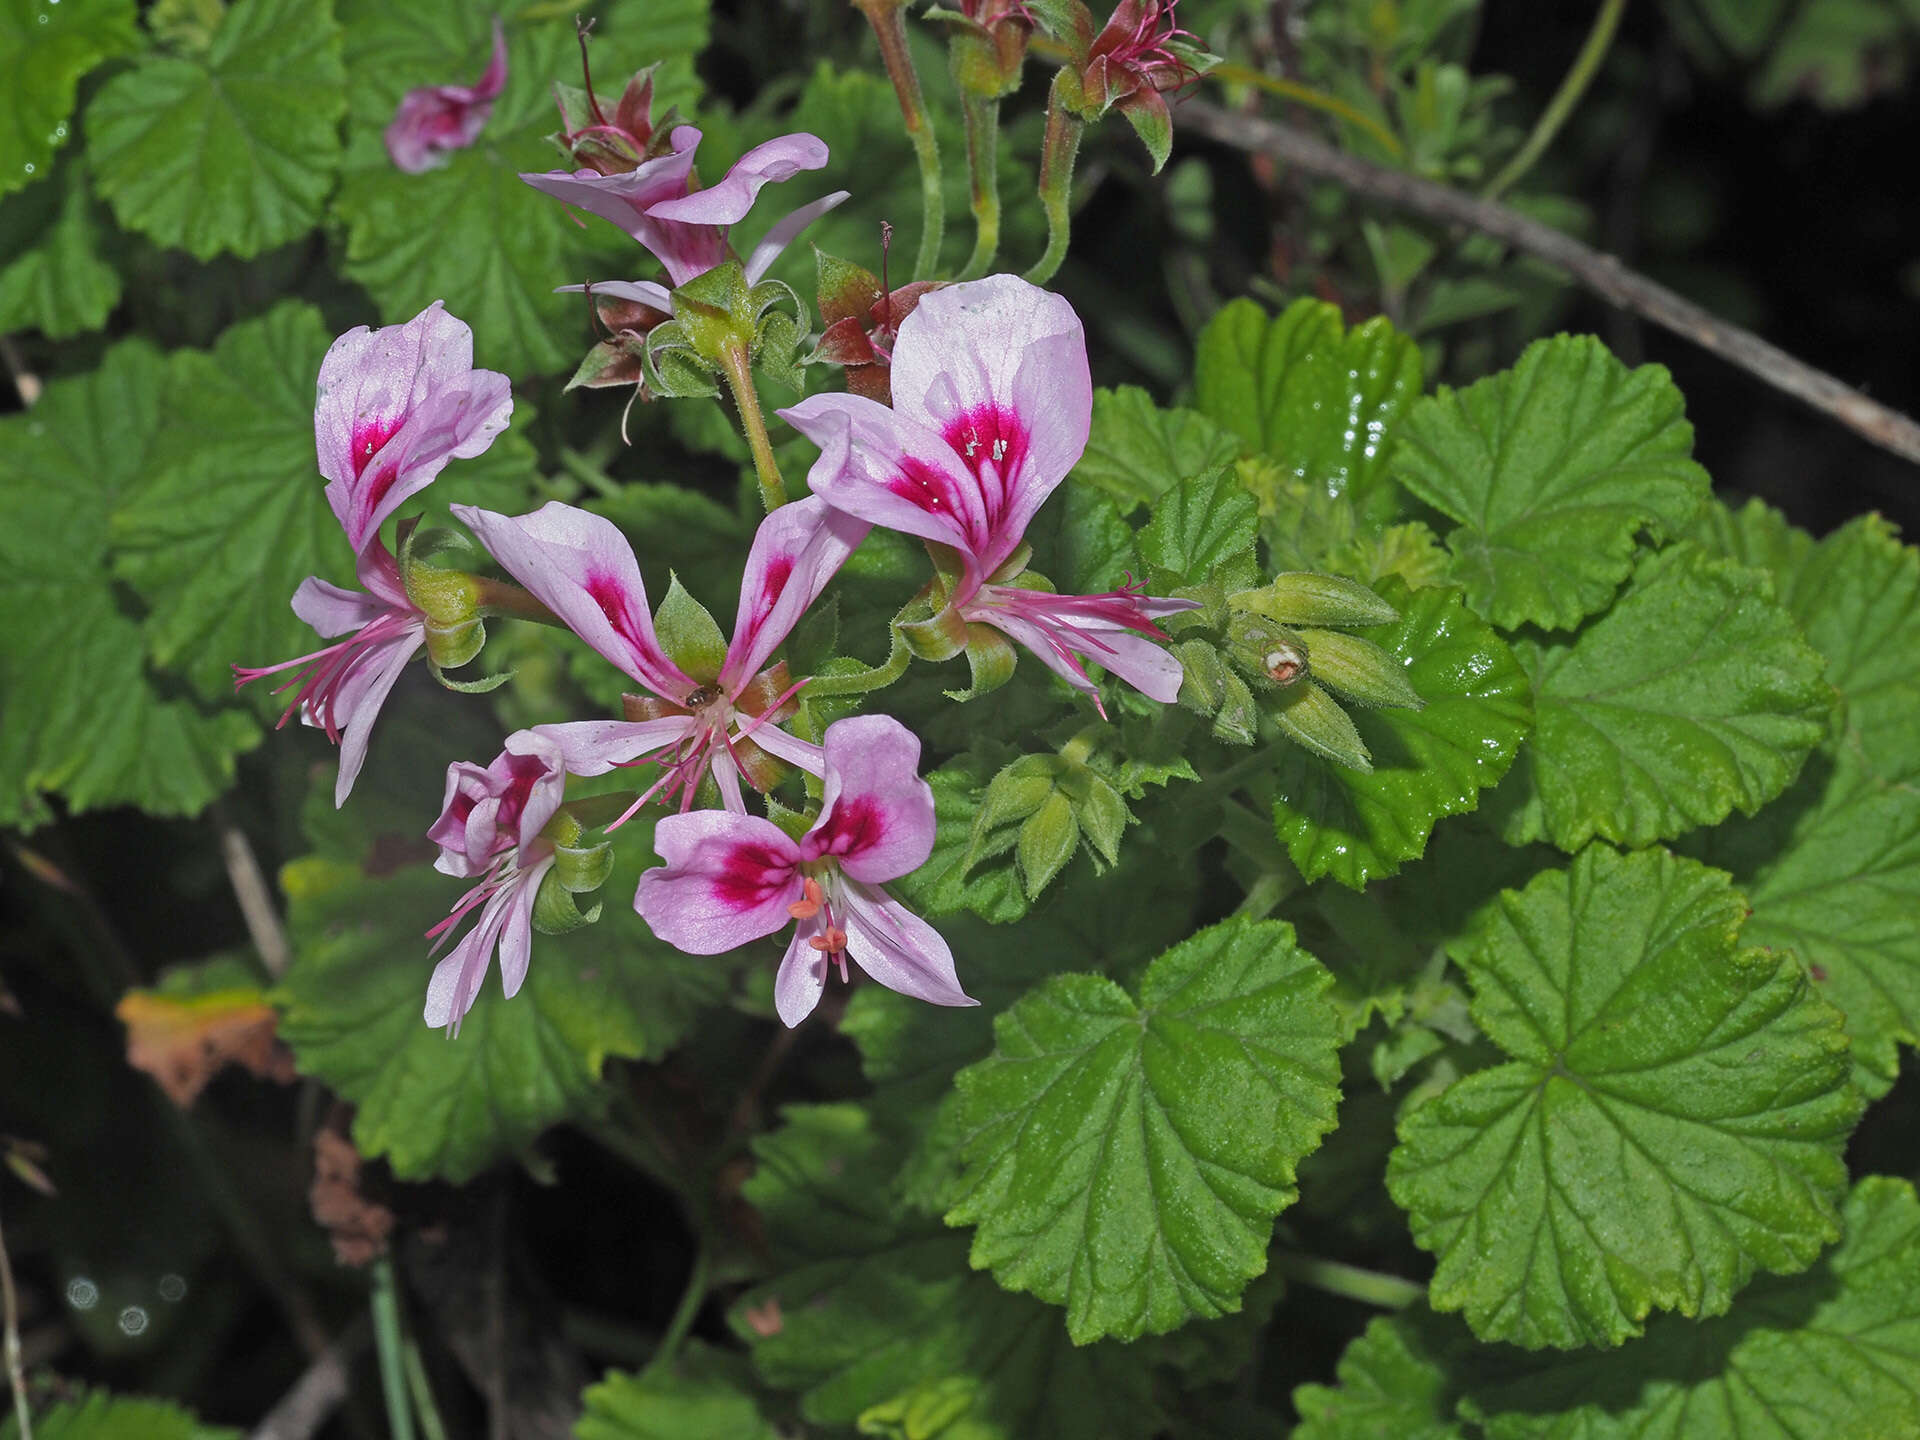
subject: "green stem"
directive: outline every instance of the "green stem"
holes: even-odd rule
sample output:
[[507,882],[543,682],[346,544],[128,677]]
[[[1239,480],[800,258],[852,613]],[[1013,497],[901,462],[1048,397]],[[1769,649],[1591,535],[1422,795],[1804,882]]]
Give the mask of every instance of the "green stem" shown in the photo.
[[1421,1300],[1426,1294],[1426,1286],[1402,1278],[1316,1257],[1281,1251],[1274,1254],[1275,1267],[1289,1279],[1332,1294],[1384,1309],[1403,1309]]
[[513,583],[484,576],[473,576],[476,603],[482,613],[505,616],[564,627],[566,623],[528,591]]
[[891,631],[892,647],[886,662],[857,672],[837,675],[818,675],[810,677],[802,694],[807,700],[865,693],[891,685],[905,673],[911,661],[911,654],[900,631],[896,628]]
[[1049,229],[1048,244],[1040,260],[1025,274],[1027,282],[1044,285],[1058,269],[1068,249],[1071,225],[1070,205],[1072,176],[1084,124],[1060,102],[1057,82],[1048,107],[1038,188]]
[[1259,876],[1233,911],[1234,916],[1259,920],[1267,918],[1298,886],[1298,873],[1268,872]]
[[730,342],[722,351],[722,364],[754,462],[764,507],[769,513],[786,503],[786,489],[774,455],[751,371],[751,358],[745,345]]
[[976,224],[975,249],[957,278],[963,281],[982,277],[991,269],[999,244],[1000,208],[997,174],[997,148],[999,100],[962,90],[962,101],[971,190],[970,201]]
[[447,1440],[447,1433],[434,1398],[417,1342],[409,1335],[405,1340],[402,1357],[408,1386],[424,1440]]
[[917,156],[922,188],[923,225],[913,276],[915,280],[931,278],[937,267],[944,227],[944,201],[938,144],[909,49],[901,0],[852,0],[868,20],[876,36],[887,73],[895,89],[905,126]]
[[1404,159],[1404,147],[1397,137],[1376,119],[1336,96],[1303,84],[1267,74],[1243,65],[1223,61],[1205,73],[1207,79],[1227,84],[1245,84],[1275,96],[1330,115],[1363,130],[1380,144],[1394,160]]
[[1625,0],[1604,0],[1579,54],[1520,150],[1481,192],[1484,199],[1496,199],[1527,173],[1550,144],[1579,101],[1607,53],[1625,7]]
[[662,1341],[642,1373],[646,1375],[666,1370],[689,1335],[708,1294],[712,1269],[712,1247],[703,1235],[697,1250],[691,1274]]
[[371,1311],[383,1394],[392,1440],[415,1440],[412,1409],[409,1401],[403,1354],[404,1346],[396,1285],[391,1258],[384,1256],[374,1262]]

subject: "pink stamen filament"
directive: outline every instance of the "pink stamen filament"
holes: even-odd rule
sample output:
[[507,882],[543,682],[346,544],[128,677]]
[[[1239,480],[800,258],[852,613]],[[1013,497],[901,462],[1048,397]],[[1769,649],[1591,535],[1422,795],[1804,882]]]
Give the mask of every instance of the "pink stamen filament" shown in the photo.
[[689,727],[681,739],[653,754],[618,763],[621,767],[635,767],[652,764],[662,766],[664,773],[604,830],[609,833],[625,824],[656,795],[661,795],[664,803],[678,793],[681,797],[680,813],[690,812],[700,780],[711,765],[711,752],[716,744],[725,749],[737,768],[745,772],[733,747],[735,741],[747,740],[762,725],[781,717],[788,704],[809,680],[804,677],[787,688],[752,721],[729,734],[729,726],[738,724],[738,713],[733,709],[734,692],[725,697],[725,719],[719,723],[691,715]]
[[312,667],[272,688],[276,695],[298,684],[299,689],[276,723],[276,729],[284,726],[296,710],[303,710],[323,727],[330,741],[336,744],[341,740],[337,712],[339,692],[364,659],[376,649],[400,636],[413,621],[413,616],[388,611],[342,642],[273,666],[254,668],[234,666],[236,690],[256,679],[298,667]]

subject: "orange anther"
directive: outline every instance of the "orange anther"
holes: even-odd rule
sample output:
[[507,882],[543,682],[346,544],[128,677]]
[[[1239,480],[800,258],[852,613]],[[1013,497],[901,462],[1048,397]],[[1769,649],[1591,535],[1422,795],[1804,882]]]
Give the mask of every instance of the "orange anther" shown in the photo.
[[818,882],[810,877],[803,880],[803,899],[788,906],[789,913],[793,918],[801,920],[810,919],[818,913],[824,900],[824,894]]

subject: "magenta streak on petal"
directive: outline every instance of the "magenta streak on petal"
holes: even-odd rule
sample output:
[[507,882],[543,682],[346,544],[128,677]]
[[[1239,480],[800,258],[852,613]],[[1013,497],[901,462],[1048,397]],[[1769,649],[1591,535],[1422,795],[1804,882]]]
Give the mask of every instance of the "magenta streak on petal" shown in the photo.
[[642,632],[631,616],[626,593],[618,579],[603,572],[590,571],[584,580],[584,588],[606,617],[615,632],[643,661],[654,653],[656,648]]
[[792,866],[790,858],[771,847],[744,841],[735,845],[723,863],[723,868],[712,884],[712,893],[715,900],[738,913],[750,911],[764,905],[791,882]]
[[870,795],[843,795],[836,802],[831,813],[823,817],[803,842],[803,853],[808,859],[854,854],[878,844],[886,831],[887,817],[884,808]]
[[969,507],[957,503],[949,488],[951,482],[938,469],[908,455],[901,460],[900,473],[887,481],[887,489],[930,514],[946,516],[964,529],[967,545],[975,554],[985,549],[987,538],[969,512]]
[[353,425],[351,444],[355,480],[360,479],[372,459],[405,422],[405,415],[389,417],[360,417]]
[[[280,717],[275,728],[283,727],[296,710],[301,710],[322,727],[332,743],[339,744],[341,728],[336,713],[338,697],[347,680],[380,648],[400,638],[417,620],[413,616],[391,611],[376,618],[345,641],[273,666],[254,668],[233,665],[236,690],[257,678],[295,668],[296,673],[273,690],[278,694],[298,684],[297,692]],[[306,667],[304,675],[297,667]]]
[[977,478],[990,534],[1010,507],[1012,480],[1022,469],[1031,443],[1028,428],[1018,415],[1002,405],[990,402],[967,410],[943,425],[942,436]]

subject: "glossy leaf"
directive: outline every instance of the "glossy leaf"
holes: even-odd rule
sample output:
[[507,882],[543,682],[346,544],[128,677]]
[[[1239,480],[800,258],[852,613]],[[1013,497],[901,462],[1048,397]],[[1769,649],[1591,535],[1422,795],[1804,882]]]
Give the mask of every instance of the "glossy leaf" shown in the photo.
[[914,872],[888,887],[922,914],[931,917],[966,909],[997,924],[1014,920],[1026,912],[1029,903],[1010,856],[989,864],[974,864],[973,841],[977,813],[995,768],[974,757],[963,756],[925,774],[935,796],[936,840],[929,860]]
[[1067,1329],[1076,1342],[1166,1332],[1193,1318],[1232,1313],[1247,1282],[1264,1271],[1273,1217],[1296,1198],[1295,1167],[1333,1125],[1338,1091],[1338,1014],[1324,995],[1332,976],[1295,945],[1290,926],[1235,919],[1201,932],[1157,958],[1140,983],[1138,1001],[1108,979],[1063,975],[1034,990],[995,1022],[996,1054],[960,1073],[956,1120],[965,1172],[947,1222],[976,1225],[971,1263],[992,1270],[1000,1284],[1067,1307]]
[[1360,632],[1405,667],[1406,678],[1425,703],[1419,710],[1353,708],[1350,717],[1371,755],[1371,773],[1342,766],[1292,745],[1280,750],[1274,775],[1273,807],[1277,832],[1302,875],[1310,881],[1329,875],[1355,890],[1422,854],[1438,819],[1477,808],[1480,792],[1504,776],[1532,720],[1526,678],[1505,644],[1461,603],[1459,592],[1448,587],[1411,591],[1391,577],[1376,587],[1380,597],[1401,611],[1400,620]]
[[204,260],[224,251],[247,257],[292,241],[316,225],[338,169],[341,151],[338,130],[345,107],[339,31],[330,0],[241,0],[227,8],[204,54],[187,56],[152,51],[106,85],[88,108],[87,127],[95,184],[123,226]]
[[1513,841],[1547,838],[1571,853],[1595,836],[1635,847],[1724,820],[1734,809],[1749,815],[1792,783],[1808,753],[1824,736],[1833,693],[1821,677],[1824,664],[1787,612],[1773,600],[1767,577],[1682,544],[1645,560],[1615,606],[1566,644],[1520,643],[1515,647],[1535,684],[1536,732],[1523,760],[1524,802],[1506,830]]
[[1456,1380],[1449,1368],[1463,1349],[1456,1322],[1439,1321],[1428,1312],[1417,1310],[1372,1320],[1363,1334],[1348,1344],[1337,1365],[1338,1386],[1302,1385],[1292,1395],[1302,1423],[1293,1433],[1293,1440],[1464,1440],[1466,1431],[1451,1418]]
[[1411,492],[1460,523],[1445,539],[1453,554],[1452,578],[1465,587],[1470,605],[1505,629],[1526,623],[1565,629],[1605,606],[1632,569],[1637,538],[1643,531],[1658,539],[1683,530],[1708,494],[1709,477],[1691,458],[1693,436],[1680,394],[1664,368],[1649,364],[1629,371],[1594,337],[1559,336],[1532,344],[1512,368],[1458,392],[1445,387],[1413,407],[1398,434],[1391,473]]
[[1478,1336],[1538,1348],[1620,1344],[1657,1308],[1697,1316],[1721,1315],[1755,1272],[1804,1270],[1839,1233],[1838,1208],[1846,1179],[1841,1150],[1859,1114],[1839,1012],[1815,995],[1794,958],[1741,943],[1746,904],[1721,872],[1656,851],[1627,855],[1592,846],[1566,871],[1547,871],[1483,912],[1470,939],[1449,948],[1474,985],[1473,1019],[1510,1062],[1469,1075],[1405,1116],[1387,1174],[1390,1193],[1409,1212],[1415,1240],[1439,1260],[1429,1291],[1436,1309],[1461,1310]]
[[1154,504],[1153,517],[1139,536],[1140,554],[1149,564],[1170,571],[1187,585],[1203,584],[1224,564],[1250,551],[1258,528],[1256,502],[1234,480],[1231,473],[1217,470],[1181,481]]
[[143,343],[132,341],[109,351],[96,372],[51,384],[33,411],[0,421],[0,636],[0,823],[33,824],[47,816],[41,792],[57,792],[73,811],[132,804],[159,815],[193,815],[232,783],[235,755],[257,743],[259,731],[250,718],[231,710],[211,713],[157,685],[144,666],[141,624],[126,614],[107,566],[109,510],[145,473],[162,419],[169,364]]
[[1201,334],[1196,351],[1195,408],[1239,437],[1244,452],[1263,453],[1318,492],[1364,500],[1377,494],[1384,478],[1388,444],[1424,386],[1418,346],[1380,317],[1346,331],[1337,306],[1314,300],[1297,300],[1278,317],[1271,317],[1254,301],[1241,299],[1222,307]]
[[601,1101],[598,1078],[607,1057],[657,1059],[679,1041],[702,1006],[717,1000],[727,972],[718,961],[681,956],[655,940],[626,903],[609,904],[598,924],[566,937],[536,936],[525,985],[511,1001],[503,997],[496,968],[455,1038],[424,1024],[422,1010],[431,965],[424,933],[459,898],[463,884],[415,863],[381,879],[368,878],[360,865],[314,856],[290,864],[281,875],[289,900],[295,961],[274,997],[282,1012],[281,1037],[293,1049],[301,1074],[321,1080],[356,1107],[352,1137],[364,1156],[386,1158],[399,1178],[463,1182],[494,1162],[526,1149],[552,1123],[591,1112]]
[[572,1431],[574,1440],[776,1440],[777,1433],[744,1387],[746,1376],[733,1373],[745,1365],[740,1356],[691,1340],[668,1369],[634,1373],[612,1372],[581,1395],[584,1412]]
[[0,112],[0,196],[24,187],[47,173],[50,160],[67,136],[79,80],[103,60],[134,49],[140,41],[132,0],[67,0],[63,5],[44,0],[0,0],[0,73],[8,76],[8,97]]
[[1904,1437],[1920,1431],[1920,1209],[1911,1182],[1874,1175],[1856,1185],[1843,1208],[1841,1243],[1803,1276],[1756,1281],[1725,1317],[1697,1324],[1670,1317],[1650,1324],[1646,1337],[1613,1353],[1564,1357],[1503,1382],[1497,1373],[1470,1389],[1461,1409],[1493,1440],[1796,1440],[1809,1436]]
[[1195,410],[1158,407],[1146,391],[1131,385],[1112,389],[1100,388],[1094,392],[1092,428],[1086,451],[1072,474],[1075,480],[1098,488],[1113,496],[1123,513],[1152,502],[1177,482],[1211,472],[1231,463],[1239,453],[1238,438]]
[[895,1148],[856,1105],[788,1107],[783,1127],[754,1141],[757,1170],[742,1189],[763,1219],[780,1274],[744,1295],[729,1314],[734,1332],[752,1346],[755,1366],[766,1382],[799,1393],[799,1414],[813,1426],[849,1426],[864,1413],[935,1381],[960,1380],[975,1434],[1006,1440],[1042,1435],[1064,1440],[1149,1440],[1166,1419],[1155,1397],[1151,1354],[1110,1342],[1082,1347],[1069,1342],[1058,1312],[1028,1297],[1007,1292],[966,1266],[966,1241],[930,1221],[905,1218],[886,1194]]
[[82,166],[72,160],[10,202],[0,214],[0,333],[35,328],[53,340],[100,328],[121,296],[121,278],[102,253],[108,233],[87,190]]
[[[114,1396],[96,1390],[82,1398],[63,1400],[34,1414],[32,1433],[36,1440],[239,1440],[240,1430],[201,1424],[190,1412],[167,1400]],[[21,1431],[11,1404],[0,1422],[0,1440],[19,1440]]]

